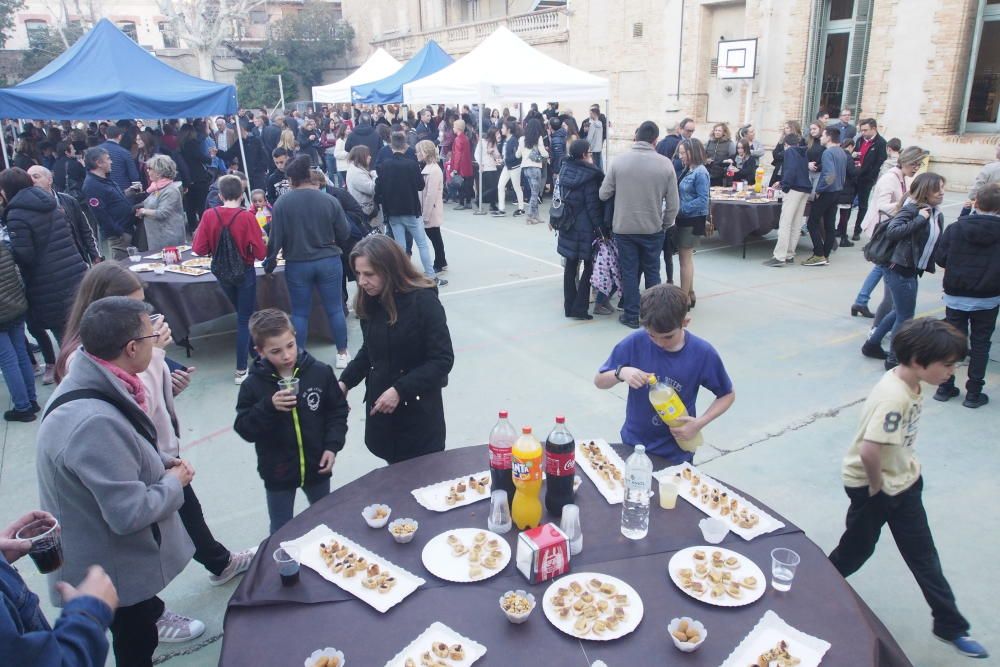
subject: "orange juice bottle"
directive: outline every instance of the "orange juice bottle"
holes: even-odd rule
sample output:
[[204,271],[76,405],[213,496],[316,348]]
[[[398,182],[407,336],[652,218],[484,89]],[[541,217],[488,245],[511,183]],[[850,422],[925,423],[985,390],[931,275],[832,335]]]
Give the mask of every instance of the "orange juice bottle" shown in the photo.
[[[676,390],[668,384],[657,380],[656,375],[650,375],[648,381],[650,386],[649,395],[650,402],[662,421],[668,425],[676,427],[684,424],[678,419],[688,415],[687,409]],[[677,440],[678,446],[685,451],[694,452],[704,441],[700,432],[691,440]]]
[[543,448],[539,440],[533,436],[531,427],[522,427],[522,434],[512,447],[512,473],[515,490],[511,513],[513,523],[522,531],[539,525],[542,515],[542,504],[539,498],[542,484]]
[[765,171],[763,167],[758,167],[755,172],[755,178],[754,191],[757,193],[761,193],[763,189],[763,182]]

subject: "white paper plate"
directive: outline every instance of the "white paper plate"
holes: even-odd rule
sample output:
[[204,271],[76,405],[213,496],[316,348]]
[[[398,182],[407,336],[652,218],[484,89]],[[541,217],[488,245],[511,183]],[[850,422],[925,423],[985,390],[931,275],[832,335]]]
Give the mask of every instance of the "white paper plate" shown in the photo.
[[768,609],[758,623],[728,657],[721,667],[744,667],[751,664],[755,664],[761,654],[773,648],[783,639],[788,645],[790,654],[801,660],[798,667],[816,667],[821,664],[823,657],[831,646],[829,642],[802,632],[789,625],[774,612]]
[[[384,613],[404,599],[425,583],[425,580],[409,572],[322,524],[295,540],[281,542],[282,547],[293,545],[300,549],[301,564],[317,572],[320,576],[360,599],[379,611]],[[388,570],[397,580],[396,585],[387,593],[380,593],[376,590],[365,588],[362,583],[365,577],[359,575],[349,578],[333,572],[327,566],[319,552],[319,545],[335,540],[371,563],[377,563],[383,571]]]
[[732,532],[749,541],[755,538],[782,528],[786,525],[754,505],[725,485],[712,478],[687,462],[655,472],[653,476],[658,480],[664,479],[671,480],[686,468],[691,470],[693,474],[697,474],[701,479],[700,483],[709,485],[727,493],[729,498],[737,500],[740,508],[746,508],[759,517],[759,523],[752,528],[742,528],[731,520],[729,516],[723,516],[718,508],[714,509],[709,504],[702,504],[699,497],[690,496],[691,482],[682,477],[678,479],[679,487],[678,497],[682,498],[698,509],[708,515],[723,520]]
[[[465,475],[454,479],[442,481],[431,485],[412,490],[411,493],[420,505],[429,510],[439,512],[443,512],[484,500],[489,500],[491,491],[491,480],[490,471],[487,470]],[[473,477],[478,480],[484,477],[488,480],[483,493],[470,489],[466,489],[463,499],[458,501],[453,505],[447,505],[445,500],[449,493],[450,488],[460,482],[468,482],[469,477]]]
[[[624,461],[606,441],[599,439],[577,439],[575,456],[577,469],[582,469],[591,480],[610,505],[624,502],[624,478],[626,470]],[[583,454],[582,445],[592,443],[596,443],[609,461],[621,470],[623,477],[622,481],[609,482],[603,478],[597,470],[591,466],[589,461]]]
[[465,659],[461,661],[454,661],[438,658],[432,653],[436,660],[439,659],[450,667],[467,667],[473,664],[487,652],[486,647],[460,634],[441,622],[434,622],[422,633],[386,664],[385,667],[403,667],[407,658],[412,659],[417,665],[421,665],[420,656],[427,651],[431,651],[432,644],[441,640],[450,646],[454,644],[461,644],[464,650]]
[[[605,574],[590,572],[576,572],[556,580],[547,588],[542,600],[542,609],[547,619],[559,630],[575,638],[597,641],[605,641],[617,639],[634,631],[642,620],[644,609],[642,599],[636,590],[622,580]],[[568,588],[573,581],[579,582],[588,591],[587,582],[594,577],[604,582],[613,584],[619,593],[623,593],[629,596],[629,605],[625,607],[626,617],[614,631],[609,630],[600,636],[593,634],[581,635],[573,628],[577,618],[571,614],[567,620],[560,618],[552,602],[560,588]]]
[[[511,550],[507,541],[497,534],[490,531],[476,528],[461,528],[447,531],[432,538],[425,546],[422,552],[422,560],[425,568],[432,574],[447,581],[465,583],[488,579],[503,571],[511,560]],[[451,545],[447,541],[449,535],[454,535],[464,544],[467,549],[473,547],[475,535],[481,532],[485,535],[484,545],[492,539],[498,542],[498,549],[504,553],[496,569],[490,569],[483,566],[483,574],[475,579],[468,576],[469,564],[468,553],[454,557]]]
[[133,264],[128,267],[131,271],[138,273],[149,272],[153,271],[158,266],[166,267],[161,263],[157,263],[144,262]]
[[[686,594],[695,599],[714,606],[725,607],[739,607],[749,605],[762,597],[767,587],[767,580],[759,567],[748,557],[737,552],[714,545],[692,546],[677,552],[672,556],[668,564],[668,574],[673,583]],[[694,569],[696,562],[693,557],[694,552],[699,551],[704,551],[707,557],[706,563],[711,563],[711,554],[715,551],[721,552],[724,559],[735,556],[740,562],[740,567],[731,571],[735,580],[751,576],[757,579],[757,586],[752,589],[742,588],[743,593],[741,598],[733,598],[727,594],[718,598],[713,598],[708,590],[700,596],[696,595],[683,587],[678,571],[685,568]]]

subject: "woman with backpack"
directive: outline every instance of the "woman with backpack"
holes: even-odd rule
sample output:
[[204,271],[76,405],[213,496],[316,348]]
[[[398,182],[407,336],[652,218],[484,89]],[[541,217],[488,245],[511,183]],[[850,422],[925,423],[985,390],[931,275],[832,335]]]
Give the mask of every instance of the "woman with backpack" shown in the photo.
[[[219,178],[219,192],[224,204],[204,212],[193,241],[193,251],[202,256],[212,255],[212,271],[219,280],[219,284],[237,312],[236,369],[234,376],[234,383],[240,386],[247,376],[247,360],[253,354],[249,331],[249,320],[256,306],[256,271],[254,265],[255,260],[263,260],[267,253],[261,228],[253,214],[242,208],[243,184],[239,177],[229,175]],[[237,278],[240,266],[243,270],[241,278]]]
[[[599,190],[604,177],[603,172],[593,164],[589,141],[580,138],[571,143],[558,175],[558,189],[564,208],[564,221],[559,225],[557,251],[566,260],[564,271],[564,317],[590,321],[594,317],[588,313],[593,265],[593,247],[596,237],[600,234],[604,219],[604,204],[599,197]],[[597,304],[603,314],[612,312],[608,304]],[[578,275],[581,262],[583,266],[582,273]]]

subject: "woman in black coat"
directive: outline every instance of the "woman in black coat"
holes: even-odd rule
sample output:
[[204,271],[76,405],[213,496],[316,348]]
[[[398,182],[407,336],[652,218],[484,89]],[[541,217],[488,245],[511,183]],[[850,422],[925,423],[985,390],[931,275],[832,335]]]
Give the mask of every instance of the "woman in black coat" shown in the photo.
[[27,317],[30,328],[38,330],[52,330],[60,339],[76,288],[87,268],[76,246],[63,211],[51,194],[33,186],[32,178],[24,171],[15,167],[0,172],[0,195],[4,203],[3,221],[10,236],[13,254],[23,278],[28,305]]
[[[593,243],[604,221],[603,204],[599,197],[599,190],[605,174],[592,163],[588,140],[578,139],[573,142],[559,172],[559,187],[568,223],[559,230],[557,252],[566,259],[564,271],[564,313],[566,317],[583,320],[594,318],[589,313],[590,281],[593,269]],[[581,261],[583,265],[583,272],[577,279]]]
[[435,283],[417,272],[398,244],[386,235],[371,235],[358,242],[350,256],[359,287],[354,310],[362,322],[363,345],[340,376],[340,385],[346,396],[349,389],[365,380],[365,442],[371,452],[391,464],[444,449],[446,431],[442,393],[455,360],[444,310],[438,298]]
[[837,228],[837,234],[839,241],[839,247],[851,247],[855,245],[850,240],[847,234],[848,225],[856,196],[856,190],[858,170],[851,155],[855,146],[854,138],[843,140],[841,147],[847,154],[845,181],[843,189],[840,194],[838,200],[839,218]]

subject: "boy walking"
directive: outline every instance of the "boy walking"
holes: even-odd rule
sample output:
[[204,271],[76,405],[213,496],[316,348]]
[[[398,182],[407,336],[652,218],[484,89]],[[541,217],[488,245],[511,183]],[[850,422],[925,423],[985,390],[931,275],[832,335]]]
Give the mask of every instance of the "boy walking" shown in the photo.
[[[617,344],[594,378],[599,389],[608,389],[622,382],[629,386],[625,420],[620,433],[623,442],[631,445],[644,444],[648,453],[665,457],[673,464],[692,461],[694,454],[680,448],[676,440],[691,440],[709,423],[727,411],[736,399],[732,383],[716,350],[706,341],[686,331],[690,322],[688,294],[679,287],[669,284],[659,284],[644,291],[640,298],[639,321],[643,328],[630,334]],[[688,412],[684,426],[669,429],[653,408],[648,397],[648,379],[653,374],[676,390]],[[697,416],[696,405],[698,389],[703,386],[717,397],[702,416]]]
[[955,363],[966,355],[965,336],[943,321],[927,318],[910,320],[894,337],[891,344],[899,365],[885,374],[865,401],[860,427],[843,463],[842,473],[846,492],[850,499],[845,532],[829,558],[844,578],[857,571],[873,553],[883,525],[888,523],[898,548],[932,610],[934,636],[969,657],[986,658],[988,654],[984,647],[968,635],[970,625],[958,610],[953,592],[944,576],[922,502],[921,466],[913,451],[922,404],[921,382],[938,385],[953,375]]
[[[978,408],[988,403],[989,397],[982,391],[991,345],[991,341],[1000,308],[1000,183],[993,182],[983,187],[977,194],[974,213],[962,217],[945,229],[938,244],[935,257],[937,264],[946,269],[943,283],[947,322],[969,337],[970,347],[966,398],[962,404],[969,408]],[[960,395],[952,376],[937,389],[933,397],[941,402]]]
[[[240,389],[234,430],[244,439],[254,443],[258,460],[258,471],[264,482],[270,523],[270,533],[274,533],[293,517],[296,488],[301,488],[311,505],[330,493],[330,475],[338,452],[345,446],[348,407],[332,367],[297,349],[294,329],[287,314],[277,309],[265,309],[254,314],[249,321],[250,332],[260,358],[254,363]],[[283,388],[278,384],[282,379],[298,379],[298,391]]]

